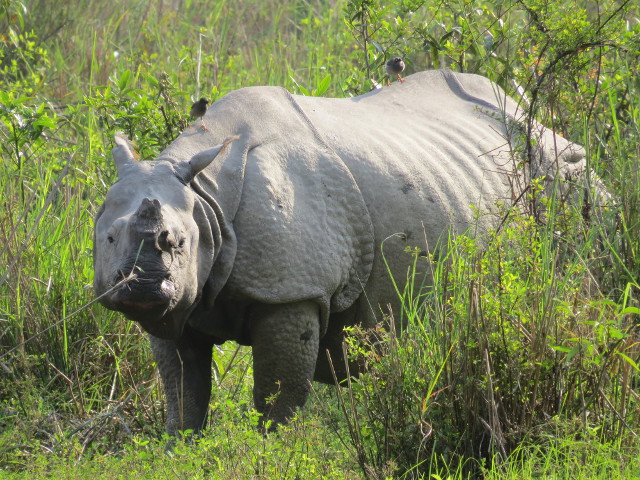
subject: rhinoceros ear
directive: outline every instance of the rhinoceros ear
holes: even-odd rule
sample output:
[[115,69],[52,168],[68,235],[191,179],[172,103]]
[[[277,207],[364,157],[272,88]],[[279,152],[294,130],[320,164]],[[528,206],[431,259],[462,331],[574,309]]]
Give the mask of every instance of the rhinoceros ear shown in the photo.
[[134,150],[132,149],[130,140],[125,136],[119,132],[115,133],[114,140],[117,146],[113,148],[112,154],[116,165],[119,179],[123,177],[124,173],[128,166],[137,164]]
[[197,174],[209,166],[218,155],[226,150],[233,141],[239,138],[237,135],[226,139],[222,144],[194,155],[188,163],[188,168],[180,175],[182,180],[185,184],[189,184]]

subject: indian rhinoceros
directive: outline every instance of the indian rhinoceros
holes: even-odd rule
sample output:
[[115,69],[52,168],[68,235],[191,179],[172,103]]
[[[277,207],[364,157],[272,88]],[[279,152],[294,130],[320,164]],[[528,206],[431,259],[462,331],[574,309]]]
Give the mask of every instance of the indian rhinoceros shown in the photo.
[[230,340],[252,347],[254,367],[254,398],[256,409],[275,424],[287,421],[307,399],[311,380],[334,382],[327,359],[327,349],[336,367],[343,365],[341,344],[344,326],[359,324],[369,327],[381,320],[384,307],[398,313],[399,301],[390,274],[402,285],[413,258],[405,249],[410,245],[432,250],[449,232],[483,232],[493,222],[496,203],[511,204],[529,175],[546,175],[547,181],[566,178],[584,168],[583,149],[537,125],[536,155],[527,159],[527,168],[516,168],[522,143],[518,104],[488,79],[477,75],[430,71],[410,75],[405,81],[350,99],[301,97],[276,87],[250,87],[231,92],[211,106],[205,116],[208,131],[189,127],[153,161],[136,162],[127,142],[120,140],[113,151],[118,177],[96,217],[94,253],[95,291],[104,305],[139,323],[148,333],[168,400],[167,431],[201,430],[210,399],[212,346]]

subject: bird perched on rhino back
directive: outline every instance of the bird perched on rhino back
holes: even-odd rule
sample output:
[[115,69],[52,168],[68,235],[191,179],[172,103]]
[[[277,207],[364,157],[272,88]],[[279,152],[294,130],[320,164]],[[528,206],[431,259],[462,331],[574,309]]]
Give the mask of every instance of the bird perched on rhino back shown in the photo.
[[404,71],[405,67],[405,63],[401,57],[395,57],[387,62],[385,68],[386,73],[388,78],[388,85],[392,85],[390,79],[392,76],[396,76],[400,82],[404,82],[404,80],[400,74]]
[[206,98],[202,97],[192,105],[190,112],[190,116],[194,119],[201,118],[201,126],[202,130],[208,130],[204,122],[203,118],[207,110],[207,106],[209,102]]

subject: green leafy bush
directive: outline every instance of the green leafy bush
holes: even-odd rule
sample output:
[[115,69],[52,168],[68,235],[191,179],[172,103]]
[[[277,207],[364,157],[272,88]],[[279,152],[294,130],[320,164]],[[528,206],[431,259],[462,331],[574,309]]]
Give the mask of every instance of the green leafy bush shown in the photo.
[[[407,252],[419,263],[429,262],[433,272],[433,284],[414,297],[412,288],[404,292],[404,331],[399,335],[390,317],[392,328],[374,333],[356,332],[349,345],[353,359],[365,365],[366,372],[341,395],[353,445],[365,474],[370,470],[380,475],[392,466],[406,478],[417,478],[442,464],[468,472],[477,472],[484,461],[504,462],[522,442],[544,445],[561,424],[568,426],[564,434],[586,442],[595,437],[602,442],[630,446],[634,443],[639,406],[631,378],[637,377],[639,350],[635,319],[640,310],[627,304],[629,294],[622,303],[612,302],[599,294],[589,267],[591,246],[553,235],[553,218],[545,228],[537,225],[533,218],[515,217],[481,244],[464,236],[452,238],[440,258],[420,256],[420,250]],[[472,457],[480,462],[456,463]],[[628,293],[637,286],[629,285]]]

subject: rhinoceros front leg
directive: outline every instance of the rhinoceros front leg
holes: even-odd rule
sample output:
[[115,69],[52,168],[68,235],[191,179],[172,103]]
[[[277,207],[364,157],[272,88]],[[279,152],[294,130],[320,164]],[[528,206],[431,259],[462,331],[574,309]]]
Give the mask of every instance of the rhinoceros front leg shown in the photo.
[[150,336],[152,349],[163,383],[167,405],[167,414],[166,429],[169,434],[174,435],[179,431],[191,430],[195,433],[201,430],[206,418],[211,391],[211,374],[212,342],[196,334],[187,327],[181,339],[175,341],[162,339]]
[[266,305],[256,306],[251,316],[250,331],[253,350],[254,376],[254,399],[257,410],[263,414],[263,421],[272,420],[271,428],[290,419],[297,407],[303,406],[307,399],[310,389],[310,382],[313,378],[318,353],[319,337],[319,306],[311,301],[285,305]]

